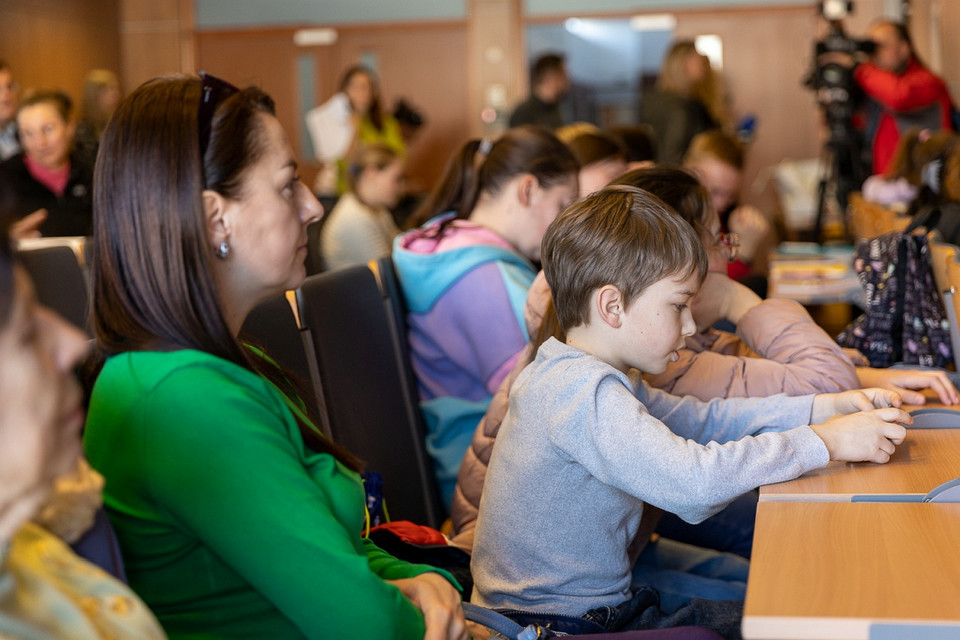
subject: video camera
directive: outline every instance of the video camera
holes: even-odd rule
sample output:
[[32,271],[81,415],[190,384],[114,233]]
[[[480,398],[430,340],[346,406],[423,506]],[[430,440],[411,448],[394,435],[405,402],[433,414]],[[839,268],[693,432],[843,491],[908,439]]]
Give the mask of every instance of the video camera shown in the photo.
[[804,81],[805,86],[816,92],[818,102],[823,109],[832,139],[843,142],[850,135],[858,88],[854,81],[852,65],[843,63],[827,54],[844,54],[851,57],[859,53],[870,55],[875,51],[875,43],[870,40],[860,40],[849,37],[845,32],[841,21],[853,11],[853,0],[827,0],[819,3],[819,13],[829,24],[828,34],[814,44],[813,69]]

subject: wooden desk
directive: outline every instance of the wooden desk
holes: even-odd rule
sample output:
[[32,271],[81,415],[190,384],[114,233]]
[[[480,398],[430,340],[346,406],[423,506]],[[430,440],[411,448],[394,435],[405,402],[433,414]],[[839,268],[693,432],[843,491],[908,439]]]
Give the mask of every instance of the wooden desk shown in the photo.
[[825,639],[960,638],[960,504],[891,503],[762,502],[758,506],[755,536],[742,628],[746,640],[771,639]]
[[864,500],[875,500],[884,495],[899,497],[893,499],[919,501],[930,491],[945,482],[960,477],[960,429],[910,429],[904,442],[900,444],[887,464],[831,462],[828,466],[808,473],[794,480],[760,487],[760,501],[813,501],[844,502]]

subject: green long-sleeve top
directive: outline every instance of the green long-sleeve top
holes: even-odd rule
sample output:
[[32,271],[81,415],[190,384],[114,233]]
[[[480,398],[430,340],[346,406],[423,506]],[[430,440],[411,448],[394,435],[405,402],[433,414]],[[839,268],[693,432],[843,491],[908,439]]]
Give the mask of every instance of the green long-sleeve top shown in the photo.
[[360,535],[364,522],[364,492],[359,476],[327,454],[314,453],[304,445],[297,423],[279,390],[261,376],[222,359],[196,350],[167,352],[128,352],[109,358],[94,386],[84,439],[88,460],[106,479],[105,504],[118,535],[130,584],[151,608],[171,638],[422,638],[425,630],[422,614],[387,579],[409,578],[434,569],[397,560]]

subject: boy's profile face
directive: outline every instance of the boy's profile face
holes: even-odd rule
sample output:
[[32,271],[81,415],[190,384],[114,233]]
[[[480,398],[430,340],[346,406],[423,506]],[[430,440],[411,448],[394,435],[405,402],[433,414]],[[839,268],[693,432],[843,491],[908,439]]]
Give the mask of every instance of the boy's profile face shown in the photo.
[[696,333],[696,326],[690,310],[690,302],[700,286],[696,273],[686,277],[678,276],[667,277],[648,287],[621,312],[621,326],[617,333],[622,363],[626,367],[618,366],[621,370],[632,367],[645,373],[658,374],[664,372],[668,364],[679,359],[678,350],[685,347],[684,338]]

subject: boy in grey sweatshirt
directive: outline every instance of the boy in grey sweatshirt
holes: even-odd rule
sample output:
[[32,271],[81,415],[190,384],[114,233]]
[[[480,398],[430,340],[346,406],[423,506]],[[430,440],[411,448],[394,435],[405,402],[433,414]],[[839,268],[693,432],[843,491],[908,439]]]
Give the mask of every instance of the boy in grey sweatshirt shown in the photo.
[[542,345],[534,362],[519,375],[511,392],[510,407],[495,445],[480,506],[472,564],[475,587],[472,600],[485,606],[581,618],[611,631],[695,623],[736,637],[739,624],[730,620],[730,608],[714,610],[720,619],[712,622],[710,607],[695,599],[686,605],[696,610],[665,615],[649,599],[649,589],[631,590],[631,569],[644,540],[635,540],[647,502],[695,524],[716,512],[738,496],[761,485],[788,480],[835,460],[886,462],[906,433],[902,425],[912,421],[893,392],[876,389],[814,396],[718,399],[707,403],[654,390],[641,382],[640,373],[661,373],[696,328],[688,307],[706,272],[707,258],[695,231],[655,197],[637,188],[609,187],[568,208],[550,225],[543,240],[542,261],[567,344],[551,339]]

